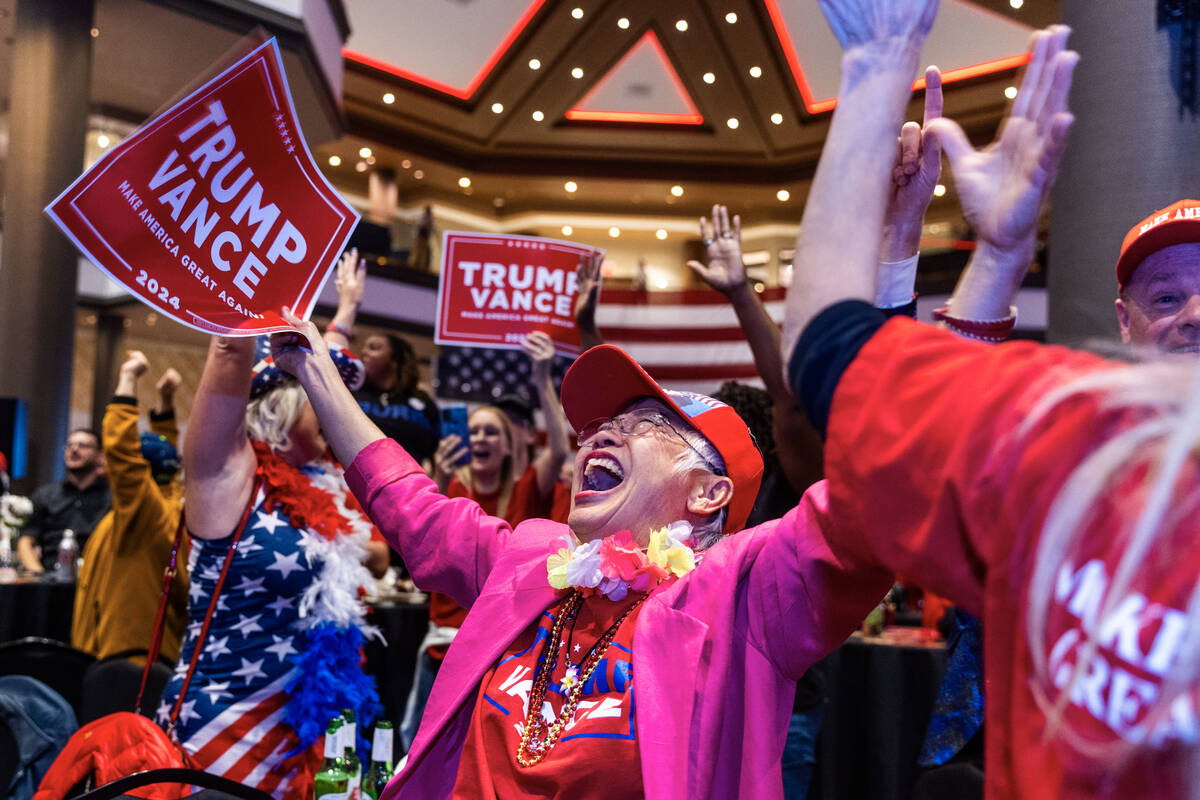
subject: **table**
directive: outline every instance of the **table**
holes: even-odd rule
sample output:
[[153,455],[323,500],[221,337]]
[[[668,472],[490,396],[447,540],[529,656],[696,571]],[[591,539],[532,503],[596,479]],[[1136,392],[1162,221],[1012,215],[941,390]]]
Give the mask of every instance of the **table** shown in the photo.
[[829,699],[818,743],[817,762],[810,797],[825,800],[908,800],[919,771],[916,762],[946,665],[945,646],[909,646],[852,638],[830,655],[827,680]]
[[428,628],[428,602],[375,601],[368,603],[368,622],[381,630],[387,642],[386,646],[377,640],[369,640],[365,647],[366,662],[365,671],[375,677],[385,716],[397,729],[403,716],[407,698],[413,679],[418,648]]
[[75,590],[75,582],[60,582],[47,578],[22,578],[11,582],[0,583],[0,643],[31,636],[53,639],[66,643],[70,642]]

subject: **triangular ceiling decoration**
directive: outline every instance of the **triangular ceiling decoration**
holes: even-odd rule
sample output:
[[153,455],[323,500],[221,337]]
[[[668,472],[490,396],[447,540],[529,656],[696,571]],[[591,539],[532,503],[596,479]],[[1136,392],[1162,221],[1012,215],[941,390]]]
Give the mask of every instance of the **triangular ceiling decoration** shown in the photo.
[[[377,25],[377,20],[390,18],[395,12],[390,7],[396,0],[355,0],[346,4],[353,31],[342,53],[345,58],[461,99],[469,100],[547,0],[492,0],[487,3],[438,3],[437,13],[406,15],[405,47],[398,52],[398,39],[392,27]],[[446,58],[445,38],[450,34],[458,41],[453,58]],[[506,32],[497,45],[496,38],[500,32]],[[403,59],[404,68],[392,62]]]
[[[1020,67],[1029,61],[1030,54],[1025,51],[1032,28],[965,0],[943,0],[938,18],[922,53],[922,64],[936,64],[943,70],[943,82],[947,83]],[[840,80],[840,47],[821,15],[818,4],[807,0],[763,0],[808,114],[817,114],[835,108]],[[914,82],[913,90],[925,88],[923,77]],[[963,37],[962,31],[974,31],[970,37]],[[801,56],[808,69],[801,67]]]
[[567,120],[698,125],[704,121],[653,31],[647,31],[593,87],[576,106],[565,112]]

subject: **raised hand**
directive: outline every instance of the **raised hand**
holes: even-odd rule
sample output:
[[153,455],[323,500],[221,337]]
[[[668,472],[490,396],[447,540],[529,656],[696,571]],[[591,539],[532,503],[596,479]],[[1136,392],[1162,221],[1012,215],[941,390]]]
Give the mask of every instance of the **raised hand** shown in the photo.
[[276,364],[286,372],[299,378],[305,371],[316,367],[321,360],[330,360],[328,350],[316,325],[310,320],[301,320],[292,313],[291,309],[285,306],[281,310],[281,316],[292,326],[294,330],[275,333],[270,338],[271,354]]
[[931,65],[925,72],[926,85],[922,126],[910,121],[905,123],[901,130],[884,219],[884,232],[880,260],[886,262],[901,261],[917,254],[923,220],[940,176],[941,146],[936,136],[930,132],[930,123],[942,115],[943,97],[940,69]]
[[701,236],[706,248],[707,265],[691,259],[686,264],[711,287],[727,295],[746,284],[740,237],[740,217],[735,214],[731,224],[727,209],[724,205],[713,205],[711,226],[706,218],[701,217],[699,221]]
[[182,383],[182,378],[179,372],[173,368],[168,368],[160,378],[156,384],[156,390],[160,396],[165,399],[169,399],[173,397],[175,392]]
[[578,289],[573,308],[574,317],[581,328],[586,327],[594,328],[595,312],[597,305],[603,259],[599,252],[593,250],[591,253],[581,255],[576,275]]
[[136,379],[145,373],[149,367],[149,363],[147,358],[141,350],[128,350],[126,356],[126,360],[121,364],[120,371],[122,375],[127,375]]
[[938,10],[939,0],[819,0],[819,4],[835,36],[844,49],[875,42],[900,39],[918,39],[922,42],[931,29]]
[[344,254],[339,262],[335,279],[339,300],[339,305],[349,304],[356,308],[361,304],[365,287],[366,265],[365,260],[359,258],[357,248],[353,248]]
[[982,150],[973,149],[960,125],[941,117],[928,126],[942,143],[949,160],[964,214],[980,241],[1003,251],[1029,251],[1024,255],[1031,257],[1040,206],[1053,185],[1073,116],[1067,110],[1067,99],[1078,54],[1064,48],[1070,29],[1058,24],[1033,35],[1032,46],[1033,55],[1025,73],[1018,94],[996,140]]
[[522,348],[530,358],[532,362],[531,376],[534,381],[539,382],[549,380],[551,364],[555,353],[553,342],[547,333],[540,331],[533,331],[522,342]]

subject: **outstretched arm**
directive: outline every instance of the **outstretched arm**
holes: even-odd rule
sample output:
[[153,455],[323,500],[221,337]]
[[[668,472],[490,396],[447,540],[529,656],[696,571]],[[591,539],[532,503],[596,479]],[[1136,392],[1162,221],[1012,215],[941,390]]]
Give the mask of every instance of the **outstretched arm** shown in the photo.
[[590,255],[582,255],[577,270],[577,293],[574,305],[574,314],[581,341],[581,349],[585,351],[604,342],[603,338],[598,329],[595,318],[601,278],[602,256],[594,250]]
[[195,536],[206,539],[222,538],[231,534],[251,496],[256,459],[246,431],[245,416],[250,386],[254,352],[254,340],[250,338],[213,337],[196,395],[185,440],[183,462],[186,475],[185,498],[189,531]]
[[156,385],[156,389],[159,398],[156,408],[150,413],[150,427],[151,431],[163,436],[174,446],[178,447],[179,441],[178,423],[175,413],[174,399],[176,391],[182,382],[182,377],[176,369],[169,367],[162,375]]
[[876,270],[894,150],[895,132],[900,126],[923,43],[932,26],[938,7],[938,0],[821,0],[821,7],[843,49],[841,92],[810,192],[797,239],[795,280],[788,293],[788,309],[784,330],[785,352],[790,354],[806,324],[825,307],[846,299],[874,300]]
[[552,381],[550,370],[554,354],[553,342],[547,334],[536,330],[528,336],[522,345],[532,362],[531,378],[544,414],[547,432],[547,447],[539,453],[533,464],[536,472],[538,492],[541,497],[547,497],[552,492],[562,466],[568,456],[567,433],[567,424],[564,411]]
[[361,304],[365,287],[366,267],[365,260],[359,258],[357,247],[345,252],[338,265],[335,283],[338,295],[338,307],[324,334],[325,341],[338,347],[344,348],[349,346],[358,309]]

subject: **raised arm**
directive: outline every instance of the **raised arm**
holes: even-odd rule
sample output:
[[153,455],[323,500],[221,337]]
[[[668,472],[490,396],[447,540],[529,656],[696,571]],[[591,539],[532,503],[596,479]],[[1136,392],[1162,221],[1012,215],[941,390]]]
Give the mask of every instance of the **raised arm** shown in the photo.
[[807,202],[797,240],[795,277],[788,294],[788,309],[784,329],[785,352],[790,354],[806,324],[827,306],[846,299],[875,300],[875,281],[895,140],[919,61],[920,51],[936,16],[939,0],[821,0],[822,10],[843,48],[841,91]]
[[602,256],[594,250],[590,255],[582,255],[577,270],[577,293],[574,305],[574,314],[581,341],[581,348],[585,351],[604,342],[595,320],[601,278]]
[[222,538],[231,534],[251,496],[256,459],[246,431],[245,416],[250,387],[254,353],[254,339],[215,337],[211,341],[206,362],[196,394],[183,449],[183,463],[186,475],[185,488],[188,528],[193,535],[207,539]]
[[361,304],[365,288],[366,267],[365,260],[360,259],[356,247],[344,253],[338,265],[335,280],[338,297],[338,306],[334,316],[326,328],[324,336],[325,341],[338,347],[344,348],[349,346],[358,309]]
[[107,406],[102,423],[102,442],[106,463],[106,471],[112,490],[114,508],[123,514],[149,490],[153,491],[153,481],[149,466],[141,451],[136,400],[138,379],[147,371],[149,365],[146,357],[141,351],[131,350],[119,370],[118,380],[114,398]]
[[547,447],[540,452],[533,463],[536,472],[539,495],[546,498],[552,492],[562,466],[568,455],[567,434],[567,424],[564,411],[552,381],[550,370],[554,354],[553,342],[548,335],[536,330],[528,336],[522,345],[532,362],[531,378],[544,414],[547,433]]
[[150,413],[150,427],[151,431],[163,436],[174,446],[178,447],[179,441],[178,421],[175,414],[174,399],[175,393],[182,382],[182,378],[178,371],[173,368],[168,368],[156,384],[156,389],[159,398],[156,408]]
[[1011,318],[1011,303],[1033,259],[1039,211],[1054,182],[1073,117],[1067,110],[1067,100],[1078,53],[1064,49],[1070,28],[1057,25],[1034,34],[1031,43],[1032,57],[1017,95],[995,141],[980,151],[973,148],[959,125],[946,118],[935,120],[931,126],[947,152],[964,215],[976,234],[977,246],[948,304],[946,327],[955,328],[955,321],[994,321]]
[[925,75],[926,84],[922,125],[907,121],[901,129],[892,169],[884,221],[880,257],[881,264],[901,262],[917,256],[924,218],[940,176],[941,146],[936,136],[930,133],[930,123],[942,115],[943,97],[940,70],[935,66],[928,66]]

